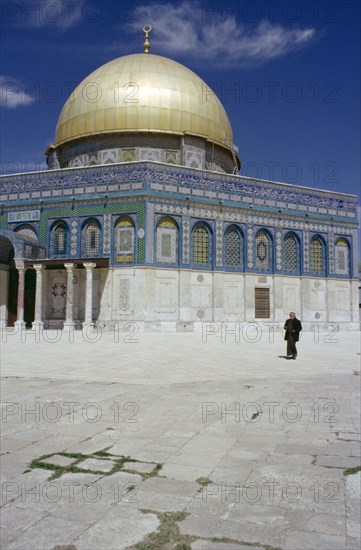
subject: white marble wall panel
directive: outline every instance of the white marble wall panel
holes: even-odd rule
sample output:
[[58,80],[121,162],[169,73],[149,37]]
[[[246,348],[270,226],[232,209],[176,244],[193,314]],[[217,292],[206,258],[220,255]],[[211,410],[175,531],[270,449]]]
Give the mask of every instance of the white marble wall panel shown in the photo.
[[[306,327],[316,323],[339,322],[342,328],[358,328],[359,314],[357,305],[358,283],[353,281],[331,279],[290,277],[233,273],[144,268],[125,268],[101,269],[94,269],[93,294],[93,306],[94,318],[101,326],[108,326],[117,321],[133,321],[157,326],[161,323],[165,324],[181,322],[189,322],[197,324],[204,322],[255,322],[255,292],[255,288],[270,288],[270,321],[278,322],[281,326],[291,310],[295,311]],[[47,305],[46,316],[47,320],[60,321],[64,319],[65,296],[55,292],[56,298],[52,294],[52,290],[66,284],[65,270],[45,270],[47,282],[45,301]],[[74,272],[78,280],[74,285],[74,320],[83,322],[85,298],[85,270],[79,269]],[[5,280],[4,272],[0,271],[0,276]],[[256,322],[268,321],[263,319]]]

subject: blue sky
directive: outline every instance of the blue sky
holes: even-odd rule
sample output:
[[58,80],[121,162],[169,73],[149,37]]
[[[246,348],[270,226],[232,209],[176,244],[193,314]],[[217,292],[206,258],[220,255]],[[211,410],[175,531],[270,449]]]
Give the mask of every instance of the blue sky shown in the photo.
[[240,174],[313,187],[358,194],[360,182],[360,109],[359,98],[360,80],[360,1],[241,1],[167,1],[65,0],[1,0],[2,46],[0,85],[1,115],[1,173],[18,172],[45,168],[43,151],[54,139],[56,123],[62,107],[73,88],[94,69],[114,58],[143,50],[144,36],[141,29],[145,23],[152,23],[151,52],[173,58],[193,70],[216,91],[228,114],[243,164]]

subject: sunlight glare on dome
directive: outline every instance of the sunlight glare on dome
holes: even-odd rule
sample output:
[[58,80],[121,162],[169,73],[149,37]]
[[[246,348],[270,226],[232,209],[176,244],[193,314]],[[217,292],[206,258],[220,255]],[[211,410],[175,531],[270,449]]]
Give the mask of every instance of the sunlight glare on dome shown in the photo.
[[151,132],[181,135],[186,133],[198,136],[227,148],[231,149],[233,145],[232,129],[227,115],[220,101],[203,80],[190,70],[177,62],[161,56],[150,54],[132,54],[113,60],[97,69],[82,81],[65,104],[60,115],[56,130],[56,146],[89,136],[100,134],[135,132]]

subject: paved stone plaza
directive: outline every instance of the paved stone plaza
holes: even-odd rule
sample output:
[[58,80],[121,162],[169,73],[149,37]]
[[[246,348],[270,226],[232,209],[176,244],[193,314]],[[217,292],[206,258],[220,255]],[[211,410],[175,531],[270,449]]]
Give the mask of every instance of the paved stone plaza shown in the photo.
[[288,550],[339,550],[360,548],[360,359],[359,332],[332,332],[332,326],[302,334],[297,361],[287,360],[281,332],[271,333],[269,327],[236,326],[236,335],[222,333],[222,325],[214,325],[193,333],[138,333],[135,326],[130,332],[72,333],[63,332],[3,334],[2,353],[2,375],[1,540],[3,549],[135,550],[178,549],[209,550],[277,548]]

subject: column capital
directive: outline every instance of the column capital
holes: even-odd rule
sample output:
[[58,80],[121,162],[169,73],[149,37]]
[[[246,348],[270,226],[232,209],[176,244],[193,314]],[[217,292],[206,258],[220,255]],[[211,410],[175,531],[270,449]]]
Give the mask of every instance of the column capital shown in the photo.
[[83,265],[86,270],[93,270],[96,266],[98,264],[90,262],[87,262],[83,263]]
[[77,267],[77,265],[73,263],[65,263],[64,265],[67,271],[72,271],[76,269]]
[[20,259],[14,258],[15,265],[16,269],[20,270],[24,270],[26,269],[24,264],[24,260],[22,259]]
[[45,269],[45,266],[42,264],[33,264],[33,268],[38,272],[40,272]]

